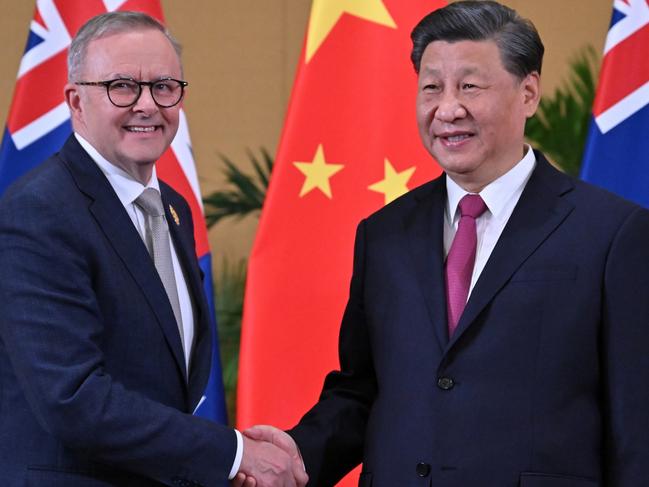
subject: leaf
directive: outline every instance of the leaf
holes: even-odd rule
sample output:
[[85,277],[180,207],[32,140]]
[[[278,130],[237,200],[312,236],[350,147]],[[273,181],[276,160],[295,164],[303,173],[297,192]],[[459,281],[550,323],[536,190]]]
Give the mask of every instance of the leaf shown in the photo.
[[251,213],[259,212],[262,208],[273,167],[273,160],[265,148],[260,148],[262,162],[249,149],[247,152],[254,171],[252,175],[242,172],[233,161],[223,154],[218,154],[225,167],[224,172],[228,187],[224,190],[218,190],[203,198],[206,222],[208,228],[214,225],[223,219],[229,217],[240,219]]

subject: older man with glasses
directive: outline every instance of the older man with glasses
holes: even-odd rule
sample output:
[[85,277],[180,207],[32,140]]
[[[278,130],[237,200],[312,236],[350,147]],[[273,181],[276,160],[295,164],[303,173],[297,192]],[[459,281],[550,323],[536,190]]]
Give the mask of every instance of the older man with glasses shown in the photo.
[[156,177],[155,163],[172,142],[178,128],[180,104],[188,83],[183,79],[179,45],[155,19],[136,12],[116,12],[95,17],[80,29],[69,50],[69,81],[64,90],[74,131],[60,152],[8,189],[0,204],[0,402],[0,477],[3,486],[19,487],[144,486],[221,486],[239,472],[255,478],[258,486],[303,486],[307,481],[302,464],[274,445],[244,438],[236,431],[192,415],[200,399],[209,374],[212,353],[207,307],[195,253],[190,209],[182,197]]

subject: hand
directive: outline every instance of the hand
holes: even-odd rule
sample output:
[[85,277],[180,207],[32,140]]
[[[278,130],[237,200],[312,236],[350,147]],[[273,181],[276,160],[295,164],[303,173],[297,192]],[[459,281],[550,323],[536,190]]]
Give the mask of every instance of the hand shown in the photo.
[[291,456],[278,446],[266,441],[262,441],[250,438],[244,434],[243,439],[243,456],[239,472],[231,484],[234,487],[304,487],[308,479],[301,462],[296,465]]
[[[242,432],[249,438],[256,440],[269,442],[278,447],[289,454],[295,465],[299,470],[296,474],[296,479],[299,478],[297,474],[306,472],[305,466],[302,457],[296,444],[292,437],[285,432],[272,426],[264,425],[256,425]],[[305,482],[309,480],[307,475]]]

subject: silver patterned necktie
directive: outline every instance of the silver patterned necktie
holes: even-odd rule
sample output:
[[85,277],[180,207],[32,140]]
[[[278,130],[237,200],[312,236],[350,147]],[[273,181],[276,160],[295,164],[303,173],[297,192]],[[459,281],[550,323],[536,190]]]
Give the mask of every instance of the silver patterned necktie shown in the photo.
[[171,253],[169,232],[160,193],[152,188],[146,188],[139,197],[135,200],[135,204],[139,206],[145,214],[146,227],[145,242],[164,287],[173,311],[180,335],[181,343],[184,349],[184,337],[182,319],[180,311],[180,305]]

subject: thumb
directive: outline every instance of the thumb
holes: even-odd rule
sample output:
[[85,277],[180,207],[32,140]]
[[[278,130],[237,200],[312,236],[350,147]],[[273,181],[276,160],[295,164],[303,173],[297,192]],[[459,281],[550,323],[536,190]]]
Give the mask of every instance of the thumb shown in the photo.
[[275,428],[271,426],[263,425],[257,425],[243,431],[242,433],[249,438],[255,440],[262,441],[273,442]]

